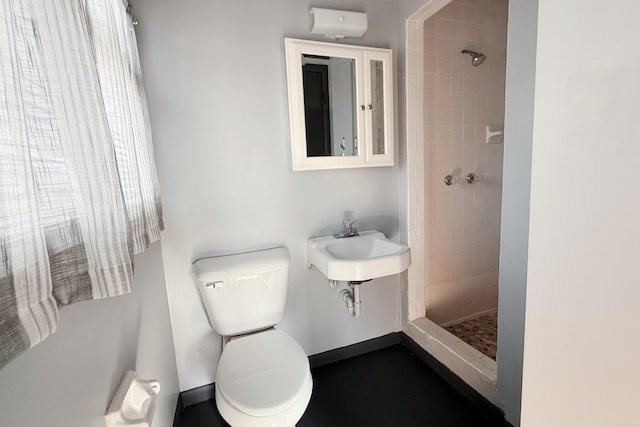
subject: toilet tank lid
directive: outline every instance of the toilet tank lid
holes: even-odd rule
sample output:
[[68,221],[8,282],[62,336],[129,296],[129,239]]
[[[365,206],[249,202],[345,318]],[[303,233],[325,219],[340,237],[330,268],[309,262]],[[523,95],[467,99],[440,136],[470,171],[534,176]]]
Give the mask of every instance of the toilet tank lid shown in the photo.
[[192,266],[192,273],[195,279],[204,282],[214,281],[221,278],[239,275],[264,273],[264,272],[288,268],[289,262],[289,255],[286,248],[279,247],[270,249],[252,252],[220,256],[203,258],[194,262]]

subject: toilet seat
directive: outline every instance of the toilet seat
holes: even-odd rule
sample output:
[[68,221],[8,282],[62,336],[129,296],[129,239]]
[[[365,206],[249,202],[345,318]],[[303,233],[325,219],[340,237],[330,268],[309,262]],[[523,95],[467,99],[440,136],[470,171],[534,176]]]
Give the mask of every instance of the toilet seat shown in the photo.
[[308,359],[304,351],[296,341],[283,331],[274,329],[233,340],[226,345],[218,364],[216,388],[228,404],[243,413],[255,417],[265,417],[280,416],[291,408],[295,408],[295,412],[301,412],[296,416],[300,418],[310,399],[312,383]]

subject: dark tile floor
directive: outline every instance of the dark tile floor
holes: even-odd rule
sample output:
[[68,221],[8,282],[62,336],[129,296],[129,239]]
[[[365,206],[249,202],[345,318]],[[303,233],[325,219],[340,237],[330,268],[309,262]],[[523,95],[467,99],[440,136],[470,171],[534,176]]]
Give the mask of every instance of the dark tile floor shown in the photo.
[[496,360],[497,346],[497,310],[445,327],[445,329],[465,342],[494,360]]
[[[314,386],[311,402],[302,418],[298,423],[297,427],[369,427],[386,426],[411,427],[446,426],[464,427],[503,426],[507,424],[500,420],[489,421],[479,410],[449,385],[404,346],[400,344],[317,368],[312,371]],[[179,427],[208,427],[227,426],[217,411],[213,399],[205,402],[187,407],[183,412]]]

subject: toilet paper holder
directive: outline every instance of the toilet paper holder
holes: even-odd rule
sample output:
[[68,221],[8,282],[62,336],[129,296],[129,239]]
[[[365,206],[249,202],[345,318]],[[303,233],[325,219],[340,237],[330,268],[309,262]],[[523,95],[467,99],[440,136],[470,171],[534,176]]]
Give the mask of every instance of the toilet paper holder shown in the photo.
[[134,427],[150,427],[152,422],[154,413],[157,396],[160,391],[160,383],[156,380],[141,380],[136,378],[137,376],[136,372],[129,370],[124,375],[113,397],[105,415],[105,419],[106,427],[119,427],[123,426]]

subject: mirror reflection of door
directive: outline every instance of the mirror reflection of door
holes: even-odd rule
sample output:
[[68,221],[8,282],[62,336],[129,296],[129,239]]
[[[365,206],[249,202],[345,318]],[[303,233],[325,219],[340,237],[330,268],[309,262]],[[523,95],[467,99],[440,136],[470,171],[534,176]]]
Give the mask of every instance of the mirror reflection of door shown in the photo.
[[358,155],[357,148],[355,93],[355,62],[353,58],[330,57],[302,54],[302,69],[307,157],[330,156],[353,156]]
[[328,66],[320,64],[304,64],[303,68],[304,105],[305,115],[307,152],[307,156],[311,157],[318,156],[329,156],[332,154],[331,149],[331,143],[329,97],[328,70]]

